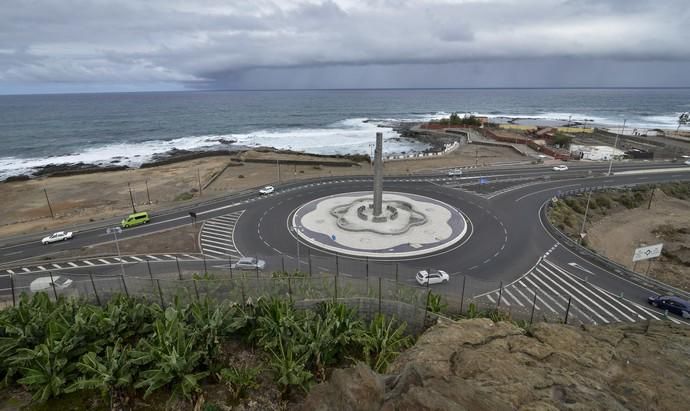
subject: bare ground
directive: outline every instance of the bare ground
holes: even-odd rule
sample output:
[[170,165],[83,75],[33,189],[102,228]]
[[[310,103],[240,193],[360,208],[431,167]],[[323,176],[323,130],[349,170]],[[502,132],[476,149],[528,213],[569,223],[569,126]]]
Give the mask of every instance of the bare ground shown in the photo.
[[[227,166],[239,164],[231,160],[239,155],[208,157],[150,168],[59,177],[51,177],[19,182],[0,183],[0,195],[4,209],[0,216],[0,237],[63,228],[125,215],[131,211],[129,185],[138,211],[153,210],[224,195],[250,188],[278,182],[278,165],[242,162],[240,166]],[[437,169],[525,160],[525,158],[506,148],[462,145],[459,149],[445,156],[427,159],[391,161],[386,163],[385,172],[390,175],[426,172]],[[360,175],[372,173],[369,163],[362,163],[349,167],[329,166],[327,163],[338,160],[295,154],[248,152],[241,154],[242,158],[259,158],[283,161],[292,160],[306,160],[317,161],[316,165],[280,165],[280,178],[282,182],[293,180],[333,176]],[[218,178],[199,195],[199,180],[202,187],[220,172]],[[45,195],[45,187],[56,218],[51,218]]]
[[634,250],[641,246],[664,243],[664,248],[673,258],[666,255],[652,263],[648,275],[673,286],[690,291],[690,266],[682,263],[682,261],[690,262],[690,202],[667,196],[660,190],[656,190],[655,197],[650,210],[645,206],[633,209],[620,210],[597,221],[588,229],[589,246],[616,262],[636,271],[644,274],[648,267],[648,261],[641,261],[635,266],[632,261]]
[[[120,253],[124,255],[131,254],[139,255],[144,254],[189,253],[199,253],[198,234],[202,224],[193,225],[189,224],[182,227],[130,239],[119,241]],[[85,258],[92,256],[117,255],[117,249],[112,237],[107,244],[98,245],[60,252],[46,257],[44,259],[60,259],[76,257]]]

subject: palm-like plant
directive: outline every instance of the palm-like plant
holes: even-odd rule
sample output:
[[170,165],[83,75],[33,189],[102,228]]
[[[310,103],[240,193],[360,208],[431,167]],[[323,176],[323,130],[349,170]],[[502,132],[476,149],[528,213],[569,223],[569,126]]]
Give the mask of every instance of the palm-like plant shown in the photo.
[[280,338],[291,339],[297,332],[297,313],[292,303],[287,300],[273,298],[269,300],[259,300],[258,313],[256,321],[256,326],[249,336],[250,341],[254,341],[259,346],[267,350],[276,349],[279,343]]
[[404,333],[406,327],[406,323],[399,323],[392,317],[388,322],[384,315],[377,315],[371,322],[367,331],[360,336],[360,341],[363,348],[363,355],[366,362],[377,372],[382,373],[401,351],[412,344],[412,338]]
[[121,341],[116,341],[115,345],[107,347],[102,357],[93,352],[89,352],[82,357],[76,366],[83,376],[67,388],[65,392],[73,392],[86,389],[95,389],[100,391],[104,396],[108,395],[110,400],[111,409],[119,409],[123,402],[123,396],[120,394],[131,386],[134,376],[134,372],[129,358],[130,346],[122,346]]
[[167,308],[163,318],[155,321],[153,335],[149,338],[141,339],[135,349],[131,350],[132,363],[145,368],[140,374],[134,388],[145,388],[144,398],[163,386],[172,385],[173,393],[181,395],[184,399],[190,399],[200,390],[199,381],[209,375],[208,371],[200,372],[196,370],[205,354],[199,347],[198,338],[180,319],[181,314],[173,308]]
[[306,369],[306,363],[309,356],[309,351],[297,352],[290,342],[283,341],[282,337],[279,336],[276,350],[269,349],[272,355],[270,366],[274,373],[277,383],[281,388],[283,395],[288,395],[294,386],[306,391],[312,378],[312,374]]
[[248,389],[254,389],[258,387],[257,377],[261,371],[261,367],[247,367],[249,366],[239,367],[231,366],[231,367],[221,369],[218,374],[219,380],[225,383],[228,387],[234,400],[244,397]]

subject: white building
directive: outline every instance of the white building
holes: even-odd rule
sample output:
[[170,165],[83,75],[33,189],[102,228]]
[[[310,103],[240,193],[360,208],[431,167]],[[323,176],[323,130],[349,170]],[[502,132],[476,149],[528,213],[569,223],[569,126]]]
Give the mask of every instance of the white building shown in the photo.
[[612,156],[615,158],[619,158],[625,155],[624,151],[608,146],[589,146],[572,144],[570,147],[570,152],[573,157],[585,160],[610,160]]

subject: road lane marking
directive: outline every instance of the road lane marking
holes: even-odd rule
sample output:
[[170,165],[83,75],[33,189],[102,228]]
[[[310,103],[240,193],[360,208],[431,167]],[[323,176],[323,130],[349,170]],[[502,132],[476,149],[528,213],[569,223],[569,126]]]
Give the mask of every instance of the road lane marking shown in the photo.
[[78,267],[80,266],[72,262],[71,262],[66,263],[73,267]]
[[144,260],[138,257],[134,256],[128,256],[131,258],[135,260],[140,262],[144,262]]
[[112,262],[103,259],[99,259],[97,260],[103,263],[108,265],[113,263],[110,263]]
[[88,260],[84,260],[81,262],[83,262],[88,265],[90,266],[94,266],[95,264]]
[[152,259],[156,261],[162,261],[162,259],[152,255],[146,255],[147,258]]
[[46,268],[42,266],[37,266],[37,268],[43,271],[46,271]]

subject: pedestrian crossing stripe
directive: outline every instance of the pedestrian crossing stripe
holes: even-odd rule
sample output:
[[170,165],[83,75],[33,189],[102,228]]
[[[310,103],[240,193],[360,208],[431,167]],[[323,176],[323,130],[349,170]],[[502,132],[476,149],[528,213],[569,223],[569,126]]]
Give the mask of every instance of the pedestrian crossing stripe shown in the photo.
[[[584,324],[607,324],[617,322],[635,322],[650,319],[659,320],[662,316],[652,310],[634,302],[622,298],[583,279],[559,265],[545,258],[541,258],[537,264],[524,275],[511,283],[497,290],[477,296],[478,299],[484,298],[494,305],[503,306],[512,311],[517,310],[530,311],[533,305],[536,312],[541,312],[548,316],[557,316],[563,318],[567,310],[569,321]],[[673,322],[679,323],[676,319],[668,318]]]

